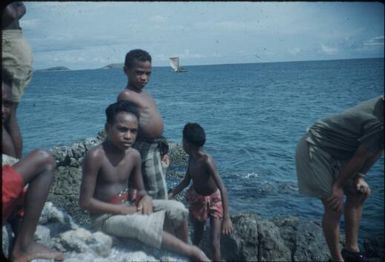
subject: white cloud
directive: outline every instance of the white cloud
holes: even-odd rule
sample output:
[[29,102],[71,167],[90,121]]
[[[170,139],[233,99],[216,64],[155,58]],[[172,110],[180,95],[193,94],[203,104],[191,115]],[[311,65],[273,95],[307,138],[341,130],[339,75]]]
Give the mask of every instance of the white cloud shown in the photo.
[[326,46],[325,44],[321,44],[321,51],[326,54],[328,55],[332,55],[338,52],[338,49],[336,47]]
[[370,39],[364,42],[364,45],[367,46],[384,46],[384,37],[383,35],[381,36],[377,36]]

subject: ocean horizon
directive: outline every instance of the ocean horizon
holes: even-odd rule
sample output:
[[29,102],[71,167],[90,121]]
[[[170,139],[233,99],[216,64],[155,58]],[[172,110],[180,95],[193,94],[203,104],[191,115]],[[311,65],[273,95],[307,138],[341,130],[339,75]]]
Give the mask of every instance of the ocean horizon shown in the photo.
[[[333,59],[323,59],[319,60],[315,59],[305,60],[280,61],[260,61],[243,63],[239,62],[230,63],[212,64],[188,64],[182,65],[185,67],[206,66],[210,66],[233,65],[256,64],[260,64],[283,63],[287,63],[310,62],[319,62],[332,61],[355,60],[380,59],[384,59],[384,57],[367,57],[363,58],[355,58]],[[90,68],[86,68],[72,69],[66,66],[60,65],[53,66],[33,69],[33,72],[43,71],[50,70],[56,68],[67,68],[63,70],[56,70],[59,71],[69,70],[74,71],[90,70],[105,69],[111,69],[106,67],[111,66],[115,66],[112,68],[119,68],[124,66],[124,62],[114,62],[116,63],[111,63],[100,67]],[[164,68],[164,67],[168,68],[171,66],[167,65],[154,65],[151,67],[156,68]]]

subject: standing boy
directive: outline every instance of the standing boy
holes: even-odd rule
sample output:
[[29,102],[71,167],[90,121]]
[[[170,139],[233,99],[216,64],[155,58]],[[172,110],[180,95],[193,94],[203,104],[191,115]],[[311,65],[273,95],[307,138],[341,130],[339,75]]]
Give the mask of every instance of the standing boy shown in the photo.
[[187,200],[189,204],[189,209],[192,216],[194,231],[193,243],[198,246],[203,236],[205,221],[210,217],[211,239],[213,254],[213,261],[221,261],[220,244],[220,239],[221,231],[225,234],[230,234],[233,229],[232,223],[229,215],[227,191],[217,171],[215,163],[212,157],[203,151],[203,146],[206,140],[204,129],[197,123],[187,123],[183,130],[183,147],[185,151],[189,156],[188,168],[185,176],[179,185],[175,187],[169,195],[170,198],[173,197],[189,185],[191,180],[193,182],[187,193]]
[[[167,143],[162,137],[164,126],[162,116],[158,110],[154,99],[144,88],[150,79],[152,68],[151,64],[152,60],[147,51],[136,49],[127,53],[125,59],[124,72],[129,80],[127,86],[118,96],[117,101],[125,100],[134,103],[138,108],[140,114],[139,129],[137,140],[134,146],[140,153],[142,158],[142,166],[144,185],[146,190],[151,197],[155,199],[167,199],[167,186],[165,178],[165,169],[163,168],[160,150],[162,147],[162,143]],[[167,154],[164,154],[164,158],[167,159]]]
[[[163,210],[159,210],[156,201],[149,196],[144,189],[141,168],[141,160],[140,153],[132,147],[138,134],[139,115],[136,106],[126,101],[110,104],[106,110],[107,119],[105,129],[107,137],[103,143],[89,150],[84,160],[79,205],[90,213],[95,227],[104,232],[115,236],[136,239],[147,245],[157,248],[165,248],[182,254],[197,260],[205,261],[209,260],[200,249],[185,242],[164,230],[166,220],[174,224],[181,222]],[[137,193],[136,199],[133,203],[129,201],[128,187],[134,188]]]
[[[370,194],[370,189],[364,178],[371,167],[379,158],[383,152],[384,146],[384,97],[380,96],[363,102],[339,114],[317,121],[299,141],[296,151],[296,163],[299,191],[303,194],[321,199],[324,207],[324,212],[322,224],[324,235],[333,261],[366,261],[359,249],[358,242],[358,235],[363,206],[364,202]],[[346,243],[341,253],[339,249],[339,224],[343,207],[344,209]],[[347,198],[344,204],[344,194]]]
[[16,116],[16,112],[20,99],[24,92],[25,88],[32,78],[32,51],[27,42],[23,36],[19,21],[26,13],[25,5],[21,2],[12,2],[7,5],[2,13],[2,69],[11,76],[12,82],[11,90],[12,88],[11,99],[12,103],[10,115],[7,125],[7,133],[14,144],[16,157],[20,158],[22,154],[22,138],[19,125]]
[[[49,259],[64,260],[63,254],[33,241],[33,238],[43,207],[48,195],[50,186],[53,180],[53,171],[55,167],[55,160],[48,152],[41,150],[35,150],[12,166],[7,164],[2,167],[2,224],[11,223],[15,236],[15,241],[10,256],[11,261],[20,262],[29,261],[35,259]],[[9,120],[12,105],[10,80],[2,78],[2,122],[3,126],[2,149],[2,153],[13,156],[15,146],[11,143],[8,147],[4,147],[4,124]]]

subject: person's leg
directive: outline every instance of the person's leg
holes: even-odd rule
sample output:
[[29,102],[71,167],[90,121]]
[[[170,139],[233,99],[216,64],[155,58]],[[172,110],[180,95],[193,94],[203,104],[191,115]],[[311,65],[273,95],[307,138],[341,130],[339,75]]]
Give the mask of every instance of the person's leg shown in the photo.
[[322,223],[323,232],[333,261],[343,261],[340,250],[339,249],[339,225],[341,214],[341,212],[334,211],[334,210],[328,207],[325,200],[321,200],[324,206],[324,213]]
[[178,201],[174,200],[166,200],[155,199],[153,202],[153,208],[154,212],[162,210],[166,212],[165,230],[169,232],[174,232],[177,237],[183,241],[187,243],[189,238],[188,225],[188,211],[182,203]]
[[216,261],[221,261],[220,239],[221,235],[221,230],[222,220],[218,218],[212,217],[210,219],[210,236],[213,254],[213,260]]
[[196,246],[192,245],[190,245],[182,241],[171,234],[164,231],[163,230],[162,241],[162,248],[165,248],[172,251],[189,257],[195,261],[209,261],[209,258],[205,255],[203,251]]
[[16,151],[12,138],[9,133],[9,132],[5,127],[3,124],[2,131],[2,153],[13,157],[17,157]]
[[14,165],[14,169],[22,176],[25,183],[29,183],[28,191],[25,196],[24,209],[24,217],[17,234],[12,254],[13,261],[28,261],[36,258],[57,259],[61,260],[65,258],[62,253],[54,251],[44,246],[33,241],[33,237],[45,202],[47,198],[50,186],[53,180],[53,170],[55,167],[55,160],[48,152],[37,150],[31,153],[24,159],[23,159]]
[[193,232],[192,243],[195,245],[199,246],[200,243],[203,237],[204,229],[205,222],[202,222],[197,220],[193,218],[192,217]]
[[362,214],[363,205],[365,200],[367,199],[368,195],[360,194],[348,194],[344,209],[345,223],[345,229],[346,239],[345,248],[349,251],[355,252],[359,252],[358,239],[359,228]]
[[15,149],[16,157],[21,159],[22,155],[22,150],[23,144],[22,137],[19,125],[17,121],[17,116],[16,118],[18,103],[13,103],[11,107],[11,112],[9,120],[9,133],[12,139]]

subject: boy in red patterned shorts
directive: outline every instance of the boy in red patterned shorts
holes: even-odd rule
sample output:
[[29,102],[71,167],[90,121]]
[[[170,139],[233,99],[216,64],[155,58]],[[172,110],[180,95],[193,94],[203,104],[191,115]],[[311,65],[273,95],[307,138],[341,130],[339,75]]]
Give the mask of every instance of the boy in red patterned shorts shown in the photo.
[[210,217],[211,238],[213,254],[213,261],[221,261],[220,244],[220,234],[231,234],[233,227],[229,214],[227,191],[217,171],[213,158],[202,150],[206,139],[204,130],[198,123],[187,123],[183,130],[183,147],[185,151],[189,156],[188,168],[185,177],[178,186],[173,189],[169,195],[169,199],[173,197],[189,185],[192,178],[193,182],[187,193],[187,200],[189,204],[189,210],[192,218],[194,230],[193,243],[198,246],[203,236],[205,222]]

